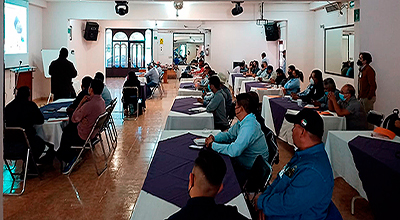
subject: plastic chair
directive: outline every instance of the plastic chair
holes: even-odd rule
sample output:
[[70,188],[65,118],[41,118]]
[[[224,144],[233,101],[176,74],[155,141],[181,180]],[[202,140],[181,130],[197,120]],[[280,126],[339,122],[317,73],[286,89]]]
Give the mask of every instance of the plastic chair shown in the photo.
[[[108,158],[105,152],[103,141],[101,136],[101,132],[106,123],[107,117],[109,113],[105,112],[99,116],[98,117],[89,134],[85,142],[82,146],[73,146],[70,148],[75,149],[81,149],[77,157],[78,158],[74,164],[71,167],[68,174],[69,175],[73,169],[77,162],[81,156],[84,150],[91,150],[91,151],[93,158],[95,168],[98,176],[99,176],[106,170],[107,166],[107,162]],[[105,159],[105,166],[103,169],[99,171],[97,167],[96,160],[96,156],[94,152],[94,148],[98,142],[99,144],[100,142]],[[91,139],[91,137],[95,132],[95,137]]]
[[[23,194],[25,190],[28,166],[31,159],[38,175],[40,174],[33,157],[31,153],[31,148],[27,137],[24,129],[20,127],[6,127],[4,131],[4,152],[3,157],[6,167],[9,172],[11,176],[13,181],[9,193],[2,193],[5,195],[18,195],[18,196]],[[16,168],[11,168],[8,160],[22,160],[23,164],[21,172],[12,172]],[[21,191],[18,193],[13,193],[15,181],[17,176],[23,176],[23,183]]]

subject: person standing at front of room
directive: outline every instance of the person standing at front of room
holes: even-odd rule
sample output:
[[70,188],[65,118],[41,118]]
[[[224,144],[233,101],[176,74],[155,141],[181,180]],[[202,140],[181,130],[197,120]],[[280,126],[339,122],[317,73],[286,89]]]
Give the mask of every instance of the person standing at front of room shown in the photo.
[[72,79],[77,76],[77,71],[74,66],[73,63],[67,60],[68,54],[68,49],[63,47],[60,50],[58,59],[52,61],[49,67],[49,73],[51,76],[51,92],[54,96],[54,100],[62,98],[75,98],[76,94],[74,89],[72,85]]
[[368,114],[369,110],[373,110],[373,106],[376,100],[376,91],[377,87],[376,80],[376,75],[375,70],[369,65],[372,61],[372,57],[370,53],[365,52],[361,52],[359,55],[359,59],[356,64],[360,67],[359,71],[358,80],[358,91],[359,89],[358,97],[364,108],[365,112],[366,113]]

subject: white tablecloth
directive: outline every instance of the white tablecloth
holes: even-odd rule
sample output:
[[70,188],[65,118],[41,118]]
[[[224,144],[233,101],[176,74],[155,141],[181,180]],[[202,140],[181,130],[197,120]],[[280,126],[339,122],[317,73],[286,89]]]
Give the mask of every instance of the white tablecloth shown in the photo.
[[201,79],[201,77],[195,77],[191,78],[182,78],[181,77],[180,82],[194,82],[195,79]]
[[[166,201],[141,190],[132,214],[131,220],[135,219],[139,220],[146,219],[152,219],[156,220],[160,219],[165,219],[176,212],[181,209],[179,207]],[[220,132],[215,130],[193,131],[185,131],[182,130],[178,131],[163,131],[161,136],[160,141],[183,134],[189,132],[193,134],[206,137],[211,134],[215,135]],[[237,207],[239,212],[246,217],[251,218],[250,214],[244,199],[243,194],[239,194],[239,195],[226,204],[233,205]]]
[[143,83],[147,83],[146,77],[138,77],[138,80]]
[[243,80],[244,81],[248,82],[252,82],[256,81],[256,79],[252,77],[235,77],[234,88],[234,94],[235,96],[239,94],[240,93],[240,89],[242,85]]
[[263,97],[267,95],[276,95],[283,96],[283,90],[279,88],[269,88],[267,89],[263,88],[251,87],[250,91],[253,91],[257,93],[259,97],[259,101],[261,102],[263,101]]
[[[239,92],[240,93],[246,93],[246,83],[250,82],[254,82],[258,81],[257,79],[253,78],[246,78],[246,80],[241,81]],[[236,79],[235,80],[236,82]]]
[[[166,121],[165,130],[200,130],[207,129],[211,130],[214,129],[214,123],[213,114],[211,113],[204,112],[196,114],[189,115],[184,113],[172,111],[170,111]],[[186,98],[189,96],[177,96],[176,99],[182,98]]]
[[179,88],[178,90],[178,94],[176,95],[181,96],[200,96],[202,95],[202,91],[200,90],[196,90],[198,89],[194,90],[182,88]]
[[[345,117],[338,117],[336,113],[330,112],[335,116],[321,116],[324,122],[324,127],[323,142],[325,143],[328,131],[331,130],[346,130],[346,121]],[[274,132],[277,133],[274,126],[273,119],[270,106],[269,97],[264,95],[262,106],[262,116],[265,121],[265,125],[269,128]],[[290,145],[294,145],[292,137],[292,132],[293,124],[284,119],[279,134],[279,138],[284,141],[290,144]],[[291,109],[286,112],[292,114],[296,114],[299,112]]]
[[[325,148],[329,158],[333,171],[335,178],[342,177],[347,183],[358,191],[361,196],[367,199],[367,196],[363,188],[362,183],[359,177],[357,169],[354,162],[352,154],[348,146],[348,142],[358,136],[362,136],[371,137],[372,131],[329,131],[327,137]],[[400,137],[396,136],[393,141],[400,143]]]

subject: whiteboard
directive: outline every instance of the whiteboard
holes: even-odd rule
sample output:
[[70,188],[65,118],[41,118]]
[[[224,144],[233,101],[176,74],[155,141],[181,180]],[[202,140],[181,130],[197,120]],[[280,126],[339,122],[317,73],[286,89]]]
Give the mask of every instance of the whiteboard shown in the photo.
[[[59,50],[47,49],[42,49],[41,51],[44,70],[44,76],[47,78],[51,78],[51,76],[49,74],[49,67],[52,61],[58,59],[59,55]],[[76,69],[76,61],[75,57],[74,50],[72,50],[70,51],[67,59],[74,64],[74,65]]]

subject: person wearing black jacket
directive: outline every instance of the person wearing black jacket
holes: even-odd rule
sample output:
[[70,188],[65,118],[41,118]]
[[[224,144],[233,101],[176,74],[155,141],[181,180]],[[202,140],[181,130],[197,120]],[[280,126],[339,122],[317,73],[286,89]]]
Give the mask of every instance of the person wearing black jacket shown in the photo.
[[49,73],[51,76],[51,92],[54,96],[54,100],[62,98],[75,98],[76,94],[74,89],[72,85],[72,78],[75,78],[77,76],[77,72],[72,62],[67,60],[68,54],[68,49],[64,48],[61,48],[58,59],[51,62],[49,69]]
[[67,108],[67,112],[68,116],[72,116],[73,113],[78,106],[81,101],[82,100],[84,96],[89,95],[89,94],[88,90],[93,79],[89,76],[85,76],[82,80],[81,85],[81,91],[70,106]]
[[[136,96],[136,91],[132,89],[127,89],[123,90],[123,102],[124,114],[127,115],[128,113],[128,105],[131,104],[136,108],[137,100],[138,98],[143,97],[143,94],[141,94],[140,85],[141,84],[136,75],[134,71],[130,71],[128,74],[127,80],[125,81],[123,86],[126,87],[137,87],[139,90],[139,97],[134,99],[130,98],[133,96]],[[139,107],[139,114],[142,114],[142,108],[140,107],[145,107],[144,104],[144,100],[143,100]]]
[[312,99],[313,100],[317,100],[324,96],[324,88],[323,84],[322,73],[320,70],[316,69],[312,71],[310,78],[310,83],[306,89],[302,92],[295,94],[291,94],[293,100],[301,99],[305,102],[310,103]]

